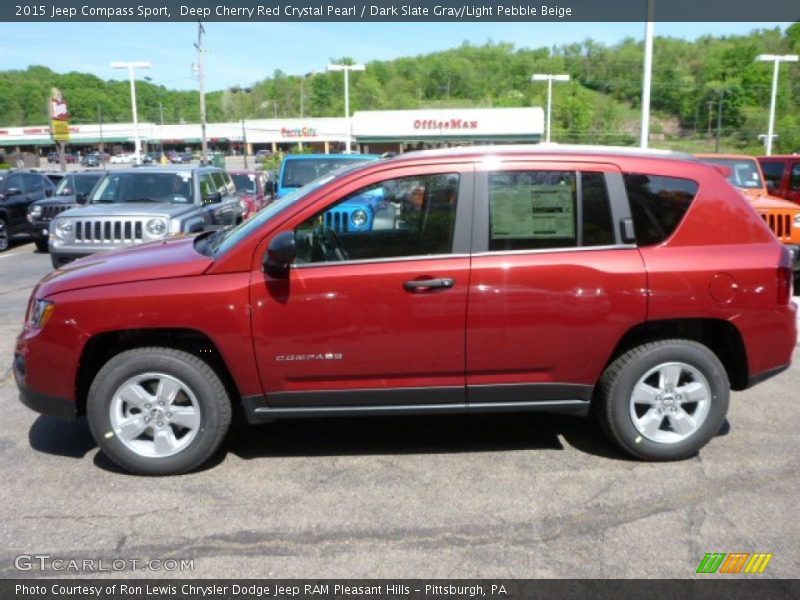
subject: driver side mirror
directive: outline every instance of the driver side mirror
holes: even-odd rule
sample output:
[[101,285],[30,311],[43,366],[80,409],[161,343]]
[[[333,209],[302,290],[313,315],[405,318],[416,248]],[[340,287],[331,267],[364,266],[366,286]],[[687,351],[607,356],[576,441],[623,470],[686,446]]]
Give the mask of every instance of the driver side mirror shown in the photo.
[[80,204],[84,204],[87,202],[88,196],[86,193],[81,192],[77,192],[76,195],[76,201]]
[[204,200],[204,204],[220,203],[222,199],[222,194],[218,191],[208,194]]
[[295,235],[293,231],[287,231],[279,234],[272,239],[266,252],[263,259],[263,271],[272,277],[281,278],[287,277],[290,264],[296,258],[296,246]]
[[766,183],[766,187],[768,192],[774,192],[777,188],[777,187],[773,181],[767,180]]
[[275,182],[271,180],[267,180],[265,184],[265,194],[270,195],[274,195],[275,191]]

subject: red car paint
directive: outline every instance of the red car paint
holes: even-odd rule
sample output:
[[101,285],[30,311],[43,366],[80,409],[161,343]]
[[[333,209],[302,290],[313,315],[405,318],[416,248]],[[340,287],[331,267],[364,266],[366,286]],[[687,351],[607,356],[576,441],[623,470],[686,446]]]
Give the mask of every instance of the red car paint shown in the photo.
[[[246,210],[243,216],[245,220],[250,218],[257,212],[266,206],[272,200],[267,195],[265,190],[267,178],[263,171],[240,171],[227,171],[233,179],[240,197],[246,206]],[[240,182],[245,179],[248,181],[248,185],[244,188],[240,186]]]
[[[659,322],[716,321],[740,338],[747,361],[733,386],[740,390],[788,365],[796,342],[796,308],[784,292],[789,256],[747,202],[715,169],[692,159],[602,150],[594,151],[477,147],[455,151],[420,153],[365,163],[337,177],[265,222],[229,250],[214,258],[199,253],[190,237],[85,258],[47,276],[33,291],[32,300],[51,300],[56,306],[50,321],[40,330],[26,325],[16,344],[15,376],[24,393],[47,397],[30,405],[71,417],[84,411],[86,384],[80,377],[92,341],[103,335],[131,332],[148,340],[161,332],[188,331],[199,333],[219,359],[237,397],[262,399],[266,406],[293,406],[292,392],[368,390],[379,404],[381,391],[434,390],[427,403],[454,397],[479,398],[488,387],[535,383],[588,386],[590,395],[623,338],[638,327]],[[290,269],[288,278],[275,278],[262,271],[263,258],[271,241],[352,192],[384,179],[429,173],[455,173],[474,178],[474,203],[486,194],[483,173],[526,168],[662,175],[692,180],[700,186],[693,203],[673,234],[660,244],[644,247],[622,242],[609,247],[523,252],[491,252],[473,245],[464,252],[422,258],[319,264]],[[407,293],[404,281],[452,277],[453,288],[429,293]],[[341,360],[312,360],[319,352],[343,356]],[[464,197],[458,209],[472,212],[472,200]],[[480,225],[476,218],[471,239],[475,245]],[[316,403],[338,402],[335,394]]]

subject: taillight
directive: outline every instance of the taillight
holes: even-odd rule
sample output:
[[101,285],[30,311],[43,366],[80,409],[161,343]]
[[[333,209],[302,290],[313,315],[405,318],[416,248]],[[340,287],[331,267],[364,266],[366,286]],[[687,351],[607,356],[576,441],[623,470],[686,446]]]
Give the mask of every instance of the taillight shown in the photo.
[[777,301],[779,305],[783,305],[788,304],[792,295],[792,286],[793,272],[790,267],[778,267],[777,272]]

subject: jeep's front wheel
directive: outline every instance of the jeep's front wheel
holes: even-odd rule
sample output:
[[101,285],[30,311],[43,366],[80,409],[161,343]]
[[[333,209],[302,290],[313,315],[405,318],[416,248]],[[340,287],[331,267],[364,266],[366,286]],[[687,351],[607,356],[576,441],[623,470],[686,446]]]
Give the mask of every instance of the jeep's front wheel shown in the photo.
[[660,341],[639,346],[622,355],[611,364],[603,375],[598,415],[605,430],[627,452],[641,459],[662,461],[679,460],[693,456],[719,432],[724,421],[729,402],[730,386],[725,368],[714,353],[705,346],[692,341],[675,339]]
[[168,348],[138,348],[117,354],[101,368],[90,387],[87,403],[87,414],[91,431],[99,446],[108,457],[123,468],[134,473],[152,475],[168,475],[184,473],[200,466],[216,451],[228,430],[231,418],[231,404],[224,386],[212,368],[202,360],[185,352]]

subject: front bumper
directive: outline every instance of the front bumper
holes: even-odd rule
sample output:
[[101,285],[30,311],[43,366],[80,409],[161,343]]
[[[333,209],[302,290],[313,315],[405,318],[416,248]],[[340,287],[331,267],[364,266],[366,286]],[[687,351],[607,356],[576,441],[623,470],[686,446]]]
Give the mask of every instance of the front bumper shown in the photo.
[[68,399],[51,396],[37,391],[28,386],[26,382],[26,362],[24,357],[17,353],[14,358],[13,369],[14,377],[20,393],[19,397],[21,402],[29,408],[39,413],[72,420],[78,416],[76,404]]
[[795,272],[800,271],[800,245],[792,244],[783,244],[789,251],[791,255],[792,263],[792,267]]
[[38,220],[30,222],[31,233],[30,231],[31,236],[38,240],[42,240],[49,239],[49,227],[50,221],[41,221]]

